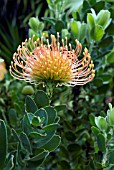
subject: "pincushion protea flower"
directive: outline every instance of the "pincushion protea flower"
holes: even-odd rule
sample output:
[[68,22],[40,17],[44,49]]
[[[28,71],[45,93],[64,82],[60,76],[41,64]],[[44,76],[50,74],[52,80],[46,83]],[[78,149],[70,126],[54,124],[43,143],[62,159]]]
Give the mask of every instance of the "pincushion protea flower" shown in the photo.
[[57,38],[53,35],[50,36],[51,40],[51,44],[47,38],[47,41],[44,45],[44,38],[42,35],[41,39],[34,40],[34,36],[31,38],[22,43],[22,45],[18,47],[17,52],[18,53],[14,53],[13,58],[14,62],[11,63],[10,70],[11,75],[16,78],[20,80],[24,80],[34,84],[41,82],[45,83],[49,82],[54,83],[57,85],[68,85],[72,86],[79,85],[83,85],[91,81],[94,77],[95,76],[94,65],[88,52],[87,48],[85,48],[83,54],[83,58],[79,60],[78,58],[80,54],[82,49],[82,45],[76,39],[76,48],[72,50],[72,47],[70,43],[68,46],[67,37],[65,41],[62,39],[61,43],[59,40],[59,34],[57,34]]

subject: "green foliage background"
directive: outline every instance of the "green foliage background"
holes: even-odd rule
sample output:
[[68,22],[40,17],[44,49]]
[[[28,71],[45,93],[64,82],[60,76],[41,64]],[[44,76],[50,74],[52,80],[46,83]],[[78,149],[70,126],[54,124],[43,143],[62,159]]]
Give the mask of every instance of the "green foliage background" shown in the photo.
[[[73,88],[69,87],[57,87],[54,91],[51,101],[51,103],[47,103],[42,106],[38,103],[36,104],[38,108],[35,110],[47,107],[53,107],[57,114],[56,119],[54,119],[52,123],[54,123],[52,130],[54,133],[54,140],[48,146],[48,151],[45,152],[45,144],[39,150],[34,144],[33,139],[36,139],[36,134],[32,134],[30,139],[28,136],[34,131],[35,133],[39,133],[35,131],[35,126],[39,125],[42,118],[38,119],[33,115],[34,109],[30,110],[29,106],[32,101],[31,107],[35,109],[35,100],[34,95],[37,96],[37,90],[47,90],[40,85],[38,86],[32,86],[27,89],[28,84],[24,82],[18,81],[10,77],[9,72],[5,77],[4,81],[0,82],[0,125],[2,133],[0,139],[4,138],[4,140],[0,146],[2,146],[2,155],[6,155],[6,157],[0,157],[1,167],[4,170],[8,168],[16,170],[24,169],[53,170],[102,170],[114,170],[114,127],[113,125],[114,121],[113,114],[114,112],[112,108],[114,105],[114,11],[114,2],[111,0],[80,0],[75,1],[63,0],[47,0],[47,2],[37,1],[32,1],[29,9],[28,1],[20,1],[20,6],[16,1],[18,7],[22,6],[22,14],[18,13],[11,19],[7,20],[7,15],[5,21],[1,20],[3,24],[0,27],[0,55],[4,58],[8,68],[12,59],[13,52],[15,52],[18,45],[25,38],[34,34],[36,38],[41,37],[42,32],[44,35],[60,33],[61,38],[65,38],[67,35],[69,43],[75,48],[75,39],[78,39],[82,43],[83,47],[87,47],[91,55],[91,57],[95,65],[96,74],[94,80],[88,84],[83,86],[77,86]],[[42,152],[43,155],[38,156],[36,160],[32,160],[34,155],[34,157]],[[26,106],[24,106],[25,98],[27,94],[30,96],[26,98]],[[112,103],[112,105],[108,111],[108,103]],[[28,115],[31,123],[27,125]],[[61,142],[56,140],[61,135]],[[42,100],[47,101],[46,96]],[[28,126],[27,131],[23,128]],[[55,126],[59,122],[60,126]],[[45,131],[40,131],[41,135]],[[8,133],[8,137],[3,135]],[[27,109],[27,102],[29,102]],[[33,150],[33,156],[31,153]]]

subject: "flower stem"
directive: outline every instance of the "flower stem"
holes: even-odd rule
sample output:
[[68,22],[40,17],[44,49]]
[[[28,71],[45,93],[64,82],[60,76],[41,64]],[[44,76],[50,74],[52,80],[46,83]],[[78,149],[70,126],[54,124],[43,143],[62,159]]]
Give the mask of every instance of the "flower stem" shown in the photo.
[[54,88],[54,84],[49,82],[46,84],[46,91],[49,97],[52,98]]

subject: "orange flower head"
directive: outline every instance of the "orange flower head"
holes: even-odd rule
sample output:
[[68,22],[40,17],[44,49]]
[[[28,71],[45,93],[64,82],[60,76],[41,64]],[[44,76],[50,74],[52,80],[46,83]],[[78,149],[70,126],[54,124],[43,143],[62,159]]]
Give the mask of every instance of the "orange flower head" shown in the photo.
[[11,64],[10,68],[10,72],[12,76],[18,79],[28,81],[26,82],[34,83],[36,84],[40,82],[45,83],[49,82],[54,83],[57,85],[68,85],[72,86],[79,85],[83,85],[89,82],[94,78],[95,74],[94,65],[88,52],[87,48],[85,48],[83,54],[84,56],[80,60],[78,59],[82,49],[82,45],[80,44],[78,40],[76,40],[76,48],[74,49],[73,50],[71,44],[68,45],[67,36],[65,41],[63,38],[60,42],[59,39],[59,35],[57,32],[57,38],[53,35],[50,36],[51,41],[49,44],[49,39],[46,40],[46,43],[44,43],[44,39],[43,35],[40,39],[38,38],[35,42],[34,37],[30,38],[24,42],[22,42],[22,45],[18,47],[17,52],[18,53],[14,53],[13,58],[14,61]]
[[6,67],[4,60],[0,58],[0,80],[1,82],[4,78],[4,76],[7,72]]

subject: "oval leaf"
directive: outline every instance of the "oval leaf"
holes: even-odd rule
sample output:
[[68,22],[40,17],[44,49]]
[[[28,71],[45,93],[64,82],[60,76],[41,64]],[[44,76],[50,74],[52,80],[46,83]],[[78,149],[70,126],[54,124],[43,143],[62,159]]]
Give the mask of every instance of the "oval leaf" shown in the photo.
[[104,30],[103,30],[102,26],[96,24],[94,28],[91,30],[90,34],[92,39],[96,41],[100,41],[102,38],[104,34]]
[[48,117],[48,121],[47,125],[50,124],[54,123],[57,116],[57,112],[56,111],[53,107],[49,106],[44,108],[46,110]]
[[38,90],[36,94],[34,100],[35,98],[36,105],[37,103],[38,108],[41,107],[49,106],[49,99],[45,92],[41,90]]
[[106,149],[105,138],[103,134],[99,133],[97,136],[97,143],[100,151],[105,152],[106,152]]
[[7,150],[8,143],[7,138],[7,131],[6,126],[3,120],[0,120],[0,169],[2,169],[6,160]]
[[33,113],[37,110],[37,107],[33,99],[29,96],[27,96],[25,102],[26,112]]
[[43,147],[44,149],[50,151],[51,152],[56,149],[59,145],[61,141],[61,140],[60,136],[56,135],[54,135],[52,139],[45,145]]
[[107,61],[110,63],[114,63],[114,51],[110,53],[109,53],[107,57]]

